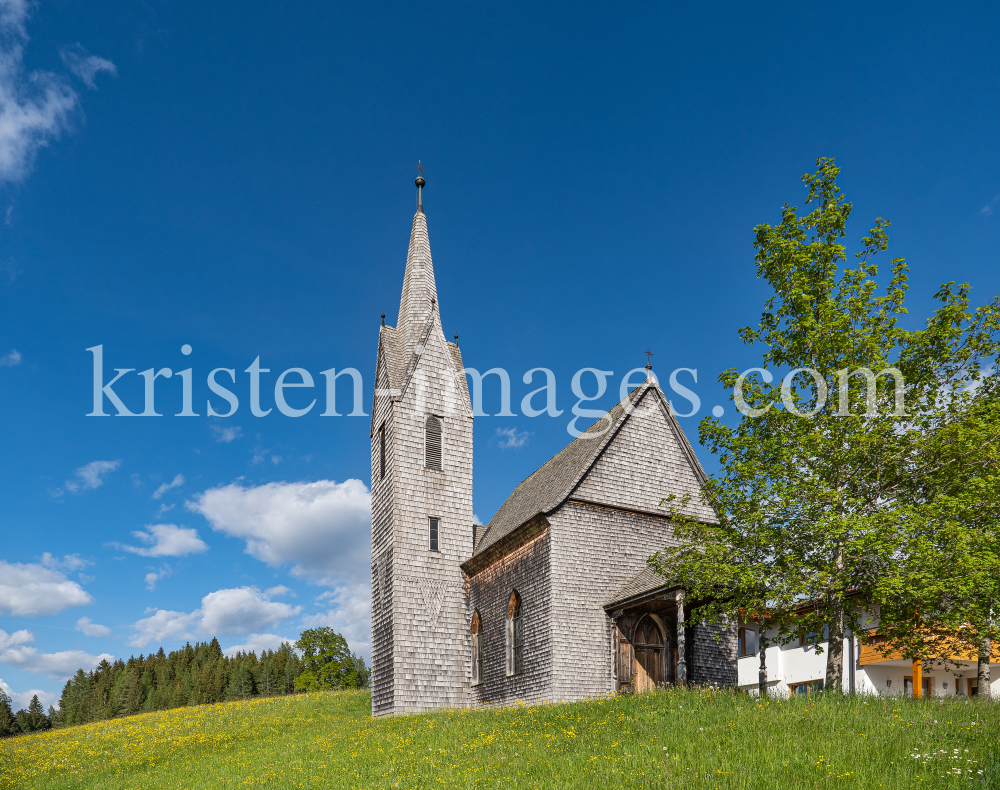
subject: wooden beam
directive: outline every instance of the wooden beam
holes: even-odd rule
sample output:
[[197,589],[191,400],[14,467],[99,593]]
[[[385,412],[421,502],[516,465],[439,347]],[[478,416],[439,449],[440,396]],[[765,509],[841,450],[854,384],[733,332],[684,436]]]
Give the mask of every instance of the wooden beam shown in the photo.
[[922,698],[922,663],[921,659],[913,659],[912,663],[913,691],[913,698]]

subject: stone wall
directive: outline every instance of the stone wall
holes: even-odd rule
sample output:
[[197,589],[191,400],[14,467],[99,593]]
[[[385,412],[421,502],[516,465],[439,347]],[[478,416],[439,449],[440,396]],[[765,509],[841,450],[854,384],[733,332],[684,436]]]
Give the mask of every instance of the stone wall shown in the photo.
[[665,519],[570,501],[550,516],[552,539],[552,569],[554,693],[556,699],[572,699],[609,693],[615,690],[611,622],[603,604],[632,576],[643,568],[649,555],[674,540],[669,522]]
[[[542,702],[551,700],[552,661],[551,650],[551,590],[549,582],[550,545],[548,532],[544,531],[475,574],[469,579],[470,599],[470,622],[466,627],[467,633],[471,624],[471,612],[478,611],[481,619],[484,654],[482,682],[471,689],[474,703]],[[507,609],[511,594],[515,589],[521,597],[524,632],[524,665],[522,674],[507,676],[506,646]]]
[[[689,679],[692,684],[699,685],[734,686],[737,684],[737,629],[734,623],[724,627],[716,625],[699,624],[687,629],[687,637],[692,648],[689,670]],[[715,638],[720,635],[719,641]]]
[[[439,323],[435,319],[400,399],[394,404],[393,589],[393,712],[420,711],[442,706],[468,706],[471,675],[469,616],[463,576],[458,564],[472,552],[472,417],[470,404],[457,384],[457,374]],[[425,468],[424,425],[430,413],[442,420],[442,471]],[[429,550],[429,518],[439,518],[439,551]]]
[[[372,507],[371,601],[372,607],[371,636],[372,684],[372,706],[374,715],[391,711],[393,695],[393,635],[392,596],[393,578],[392,565],[393,529],[393,490],[395,434],[391,398],[389,394],[390,384],[384,360],[380,359],[377,365],[376,380],[376,395],[373,406],[371,457]],[[385,476],[381,477],[381,453],[380,430],[385,430],[386,466]]]

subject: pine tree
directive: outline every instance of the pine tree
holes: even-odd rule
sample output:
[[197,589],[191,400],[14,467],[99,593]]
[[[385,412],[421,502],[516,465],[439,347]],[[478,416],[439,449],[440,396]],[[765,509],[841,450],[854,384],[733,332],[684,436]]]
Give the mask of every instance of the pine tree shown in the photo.
[[27,718],[31,732],[35,732],[48,729],[52,726],[52,723],[46,714],[45,710],[37,695],[33,695],[27,710]]

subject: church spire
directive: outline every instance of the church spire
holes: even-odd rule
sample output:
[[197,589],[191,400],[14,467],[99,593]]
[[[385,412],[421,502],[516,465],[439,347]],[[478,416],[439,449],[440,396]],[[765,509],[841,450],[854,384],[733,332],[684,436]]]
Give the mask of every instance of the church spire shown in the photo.
[[426,220],[422,203],[422,189],[426,183],[421,174],[415,181],[418,192],[418,207],[413,219],[399,313],[396,328],[399,338],[403,342],[405,359],[411,356],[427,323],[438,309],[436,288]]

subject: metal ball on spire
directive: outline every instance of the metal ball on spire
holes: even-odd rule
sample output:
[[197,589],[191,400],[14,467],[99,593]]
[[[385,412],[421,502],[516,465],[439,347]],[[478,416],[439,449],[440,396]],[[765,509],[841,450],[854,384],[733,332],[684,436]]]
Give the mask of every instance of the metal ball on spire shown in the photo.
[[422,167],[420,160],[418,160],[418,165],[414,167],[418,170],[418,176],[414,181],[418,191],[417,199],[418,197],[417,208],[418,212],[423,212],[422,199],[422,188],[425,186],[426,182],[422,175],[425,171]]

